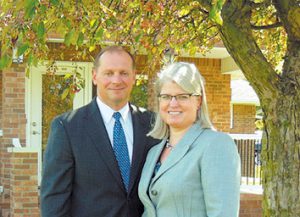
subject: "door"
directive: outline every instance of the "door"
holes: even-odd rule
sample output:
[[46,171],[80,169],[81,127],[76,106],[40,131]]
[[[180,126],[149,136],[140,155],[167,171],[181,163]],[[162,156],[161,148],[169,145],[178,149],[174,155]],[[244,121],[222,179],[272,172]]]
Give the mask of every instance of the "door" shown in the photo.
[[[66,111],[78,108],[90,102],[92,97],[92,83],[91,79],[92,73],[92,63],[72,62],[57,62],[50,68],[45,65],[40,65],[37,67],[31,67],[29,78],[27,81],[29,90],[27,93],[28,104],[27,113],[28,119],[27,128],[27,146],[31,146],[36,148],[38,152],[38,183],[40,183],[43,158],[42,158],[46,145],[51,122],[54,117]],[[73,76],[71,76],[66,79],[66,74],[72,75],[77,72],[84,79],[85,87],[75,94],[73,99],[68,95],[67,97],[63,98],[66,89],[69,88],[72,82]]]

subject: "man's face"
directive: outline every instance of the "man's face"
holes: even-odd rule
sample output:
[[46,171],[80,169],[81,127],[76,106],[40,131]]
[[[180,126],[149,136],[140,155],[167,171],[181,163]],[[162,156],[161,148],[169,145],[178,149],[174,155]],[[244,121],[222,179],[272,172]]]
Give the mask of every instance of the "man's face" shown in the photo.
[[97,85],[97,94],[100,99],[106,104],[115,110],[119,110],[128,102],[132,88],[135,82],[135,73],[133,67],[133,63],[131,58],[126,52],[122,51],[106,51],[99,59],[100,63],[98,67],[93,70],[93,81],[94,85]]

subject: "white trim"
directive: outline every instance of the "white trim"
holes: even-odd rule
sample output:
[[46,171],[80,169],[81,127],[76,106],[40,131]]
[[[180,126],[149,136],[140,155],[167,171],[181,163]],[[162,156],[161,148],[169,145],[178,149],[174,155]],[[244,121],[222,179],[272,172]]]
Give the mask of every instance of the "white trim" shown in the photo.
[[[248,185],[242,184],[240,187],[240,193],[243,194],[252,194],[261,195],[263,194],[263,190],[262,185]],[[259,184],[259,180],[257,180],[258,182]]]
[[[26,76],[25,79],[25,112],[27,121],[31,120],[31,114],[30,110],[31,104],[31,79],[28,79],[30,78]],[[28,147],[30,147],[30,128],[28,122],[26,125],[26,142],[25,146]]]
[[232,139],[239,139],[243,140],[244,139],[252,139],[257,141],[261,141],[262,137],[262,133],[256,133],[254,134],[229,134],[229,137],[230,135]]
[[0,129],[0,137],[4,136],[3,135],[3,131],[4,130]]
[[234,110],[233,106],[232,102],[231,104],[230,102],[230,129],[233,129],[234,127],[234,113],[233,108]]
[[8,147],[7,150],[7,152],[12,153],[38,153],[38,148],[36,147]]
[[243,101],[231,101],[231,104],[238,105],[252,105],[259,106],[260,104],[256,102],[250,101],[245,101],[247,100]]
[[[47,63],[50,61],[42,61],[35,67],[31,67],[30,70],[29,78],[26,78],[25,82],[26,90],[25,101],[26,105],[25,110],[27,119],[26,132],[26,147],[22,147],[22,149],[16,151],[20,152],[28,150],[35,150],[38,154],[38,183],[40,184],[41,179],[42,161],[42,143],[41,145],[42,137],[41,133],[42,131],[41,124],[42,116],[41,118],[42,98],[42,75],[46,72],[47,68]],[[55,65],[58,66],[57,75],[62,75],[67,73],[72,72],[75,67],[78,67],[78,70],[82,75],[85,81],[85,88],[76,94],[74,98],[73,105],[73,109],[83,106],[90,102],[92,98],[92,62],[83,62],[61,61],[56,61]],[[11,150],[9,151],[14,151],[15,149]],[[31,134],[35,133],[35,135]]]

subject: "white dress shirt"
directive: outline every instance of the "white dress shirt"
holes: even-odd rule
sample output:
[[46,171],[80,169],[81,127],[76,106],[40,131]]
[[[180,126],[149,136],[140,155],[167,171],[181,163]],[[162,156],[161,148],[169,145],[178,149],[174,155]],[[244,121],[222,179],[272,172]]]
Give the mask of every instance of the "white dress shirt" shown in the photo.
[[115,112],[119,112],[121,115],[120,121],[124,131],[129,154],[130,162],[132,161],[133,145],[133,127],[132,118],[128,102],[123,108],[122,108],[118,111],[113,110],[113,109],[100,100],[98,96],[96,99],[98,107],[102,116],[104,123],[105,126],[108,133],[109,138],[112,145],[113,147],[113,129],[115,121],[116,120],[112,117],[114,113]]

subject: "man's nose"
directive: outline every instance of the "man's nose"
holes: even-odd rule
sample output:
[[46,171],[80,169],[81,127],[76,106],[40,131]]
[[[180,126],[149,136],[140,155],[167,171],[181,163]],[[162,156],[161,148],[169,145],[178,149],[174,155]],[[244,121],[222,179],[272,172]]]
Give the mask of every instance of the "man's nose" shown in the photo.
[[112,82],[115,83],[120,83],[122,79],[121,80],[121,75],[117,74],[116,74],[112,76]]

